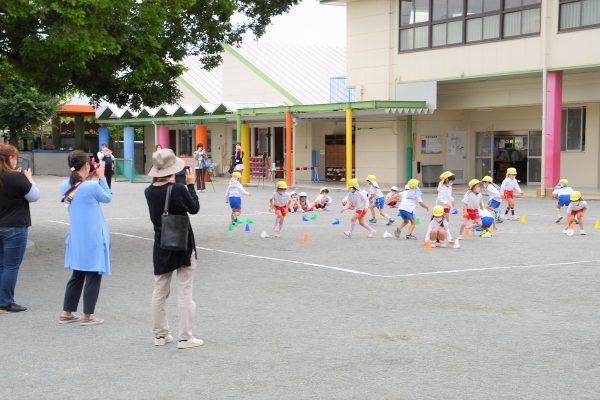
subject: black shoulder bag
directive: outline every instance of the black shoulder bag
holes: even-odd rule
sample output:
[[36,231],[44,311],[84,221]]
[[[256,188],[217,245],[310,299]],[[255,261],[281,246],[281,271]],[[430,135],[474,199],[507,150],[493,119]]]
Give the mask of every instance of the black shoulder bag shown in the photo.
[[189,220],[187,215],[175,215],[169,214],[169,210],[172,190],[173,185],[168,185],[164,210],[161,220],[161,235],[160,248],[164,250],[175,251],[186,251],[188,248]]

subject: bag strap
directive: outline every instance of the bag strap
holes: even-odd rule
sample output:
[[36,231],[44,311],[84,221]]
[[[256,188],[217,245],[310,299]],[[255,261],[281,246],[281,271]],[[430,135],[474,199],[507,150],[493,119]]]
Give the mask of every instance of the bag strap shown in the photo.
[[163,215],[168,215],[169,213],[170,202],[172,190],[173,185],[169,184],[168,188],[167,186],[167,190],[165,204]]

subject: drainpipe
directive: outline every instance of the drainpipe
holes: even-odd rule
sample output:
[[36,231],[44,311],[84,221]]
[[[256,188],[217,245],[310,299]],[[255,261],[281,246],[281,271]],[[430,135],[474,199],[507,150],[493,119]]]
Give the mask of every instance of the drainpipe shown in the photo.
[[158,142],[158,138],[157,125],[153,120],[152,123],[154,127],[154,131],[155,147]]

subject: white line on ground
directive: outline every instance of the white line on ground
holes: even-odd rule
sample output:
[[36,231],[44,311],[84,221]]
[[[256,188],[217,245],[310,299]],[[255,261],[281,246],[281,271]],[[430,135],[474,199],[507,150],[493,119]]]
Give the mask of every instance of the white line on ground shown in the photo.
[[[261,259],[319,268],[358,275],[362,275],[379,278],[400,278],[435,275],[461,273],[490,271],[499,270],[518,269],[539,268],[561,266],[569,266],[585,264],[600,263],[600,260],[587,260],[568,262],[541,264],[523,265],[503,266],[479,268],[473,268],[450,270],[433,271],[393,275],[387,275],[375,274],[363,271],[331,266],[320,264],[294,260],[243,253],[225,250],[195,246],[200,250],[233,255],[244,257]],[[154,239],[135,235],[117,232],[111,232],[112,235],[120,236],[147,241],[154,241]],[[49,222],[58,224],[69,225],[69,223],[62,221],[49,220]]]

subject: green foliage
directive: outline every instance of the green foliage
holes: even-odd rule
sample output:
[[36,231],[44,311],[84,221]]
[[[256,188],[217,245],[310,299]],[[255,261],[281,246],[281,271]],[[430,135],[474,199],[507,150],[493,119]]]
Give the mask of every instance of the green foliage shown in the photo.
[[40,93],[30,82],[20,79],[3,79],[2,90],[0,93],[0,129],[9,131],[11,143],[16,139],[17,135],[27,130],[33,130],[36,125],[40,125],[46,123],[56,111],[59,105],[59,100],[55,97]]
[[[176,79],[184,70],[183,59],[188,56],[199,57],[206,69],[212,69],[221,62],[221,43],[235,45],[240,43],[246,30],[258,36],[263,34],[272,17],[286,11],[300,0],[28,0],[2,0],[0,4],[0,62],[3,58],[22,76],[30,80],[44,92],[61,96],[73,91],[89,96],[97,103],[104,100],[122,106],[129,105],[136,109],[144,105],[152,107],[168,103],[176,103],[180,96]],[[233,15],[246,15],[245,21],[234,25],[231,21]]]

